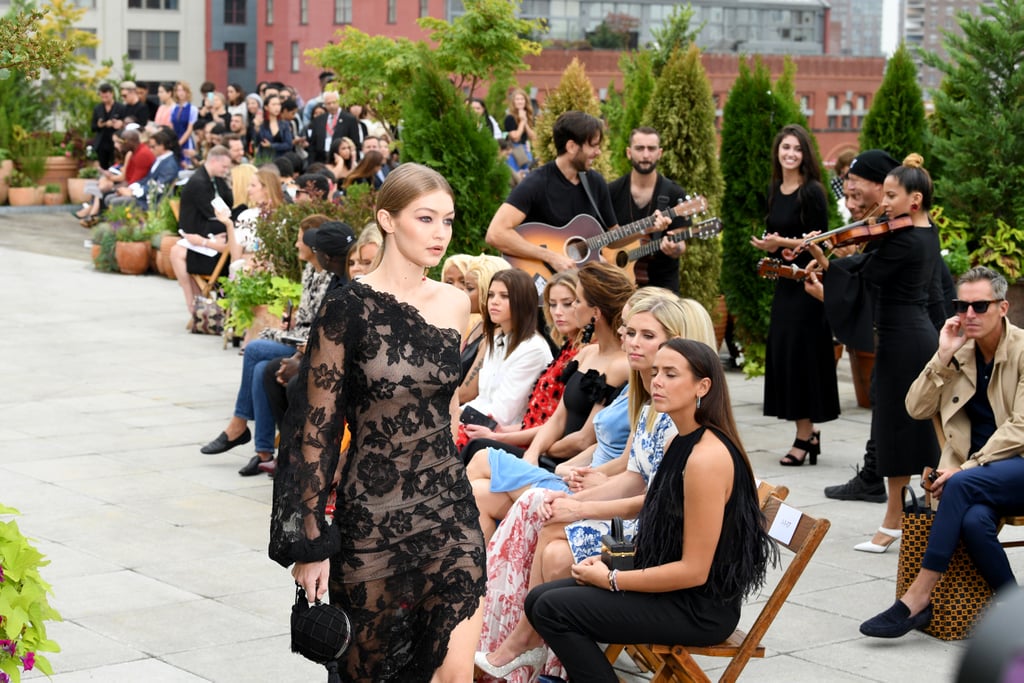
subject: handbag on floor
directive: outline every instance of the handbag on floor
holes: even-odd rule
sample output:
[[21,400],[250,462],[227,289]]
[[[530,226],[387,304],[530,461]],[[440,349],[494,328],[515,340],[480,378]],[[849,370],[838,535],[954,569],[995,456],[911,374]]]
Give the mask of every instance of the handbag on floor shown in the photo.
[[197,295],[194,299],[192,326],[192,334],[201,334],[218,335],[222,334],[225,311],[214,299]]
[[[941,640],[960,640],[968,637],[980,613],[991,601],[992,589],[975,567],[962,542],[959,540],[946,572],[931,593],[933,615],[929,624],[921,630]],[[904,594],[918,574],[930,534],[935,515],[926,496],[923,505],[919,502],[912,489],[908,486],[903,488],[902,536],[900,541],[896,587],[896,598]]]

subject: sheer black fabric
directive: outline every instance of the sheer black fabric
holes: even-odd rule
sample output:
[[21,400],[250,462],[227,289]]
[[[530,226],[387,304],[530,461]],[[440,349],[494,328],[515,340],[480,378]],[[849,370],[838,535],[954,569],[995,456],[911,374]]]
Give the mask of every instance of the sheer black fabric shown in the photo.
[[[350,613],[354,642],[339,664],[343,681],[428,681],[444,658],[451,629],[474,612],[484,591],[484,547],[472,492],[454,446],[450,422],[450,402],[460,380],[459,332],[430,326],[416,309],[357,281],[329,294],[314,325],[300,371],[297,400],[289,409],[282,434],[282,448],[289,450],[288,467],[276,476],[269,554],[281,564],[330,558],[330,600]],[[329,527],[323,512],[334,472],[341,471],[334,521]],[[346,422],[352,435],[348,452],[339,455],[340,436]]]

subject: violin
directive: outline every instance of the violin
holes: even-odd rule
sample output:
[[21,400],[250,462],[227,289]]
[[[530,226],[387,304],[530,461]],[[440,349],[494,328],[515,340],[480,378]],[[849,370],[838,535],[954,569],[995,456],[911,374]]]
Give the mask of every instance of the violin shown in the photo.
[[913,227],[913,219],[909,216],[902,216],[895,218],[881,217],[875,218],[868,218],[845,225],[804,240],[801,249],[811,244],[827,242],[832,249],[859,244],[881,238],[893,231]]

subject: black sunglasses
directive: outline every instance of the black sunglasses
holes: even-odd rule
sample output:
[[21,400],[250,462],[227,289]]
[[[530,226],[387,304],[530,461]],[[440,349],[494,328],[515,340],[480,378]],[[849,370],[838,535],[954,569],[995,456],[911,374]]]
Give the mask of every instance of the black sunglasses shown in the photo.
[[990,304],[1002,302],[1004,299],[992,300],[966,301],[954,298],[953,303],[956,314],[963,314],[967,312],[968,308],[972,308],[976,314],[983,314],[987,311]]

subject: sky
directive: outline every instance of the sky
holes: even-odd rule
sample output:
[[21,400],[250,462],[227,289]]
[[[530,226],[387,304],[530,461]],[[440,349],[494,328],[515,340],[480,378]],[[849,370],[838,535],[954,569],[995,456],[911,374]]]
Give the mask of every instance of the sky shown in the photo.
[[898,40],[900,0],[883,0],[883,22],[881,35],[882,51],[887,57],[892,55],[898,46]]

